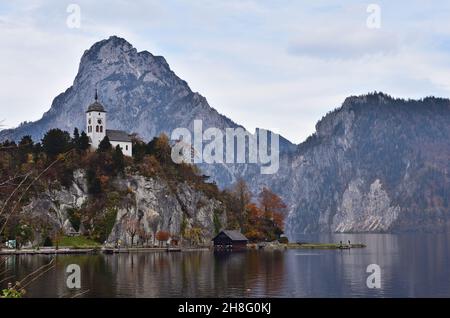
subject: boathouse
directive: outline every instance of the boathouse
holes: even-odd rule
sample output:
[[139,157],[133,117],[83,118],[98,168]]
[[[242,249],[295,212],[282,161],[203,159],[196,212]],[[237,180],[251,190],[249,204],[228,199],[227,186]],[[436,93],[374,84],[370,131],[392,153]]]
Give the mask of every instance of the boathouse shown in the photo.
[[215,237],[211,240],[215,243],[214,244],[215,249],[241,249],[246,248],[248,241],[248,240],[243,234],[238,231],[232,230],[223,230]]

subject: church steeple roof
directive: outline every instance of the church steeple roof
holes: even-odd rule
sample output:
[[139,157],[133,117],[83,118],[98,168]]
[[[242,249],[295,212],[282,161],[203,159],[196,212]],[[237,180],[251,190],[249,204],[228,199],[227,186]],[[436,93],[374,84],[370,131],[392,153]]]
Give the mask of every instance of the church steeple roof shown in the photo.
[[96,88],[95,93],[95,99],[94,103],[91,104],[88,108],[87,112],[106,112],[103,106],[99,101],[98,103],[98,93]]

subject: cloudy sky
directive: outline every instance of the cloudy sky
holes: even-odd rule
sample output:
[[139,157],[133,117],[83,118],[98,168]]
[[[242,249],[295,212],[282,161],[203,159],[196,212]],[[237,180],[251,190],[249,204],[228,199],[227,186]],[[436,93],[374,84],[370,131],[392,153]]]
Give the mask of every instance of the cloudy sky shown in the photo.
[[[295,142],[301,142],[314,131],[315,124],[324,114],[340,105],[346,96],[376,91],[382,91],[398,97],[419,98],[432,95],[450,97],[450,3],[442,1],[366,1],[231,0],[89,1],[0,0],[0,118],[7,127],[13,127],[21,122],[39,119],[50,106],[53,98],[71,85],[75,76],[81,54],[95,42],[114,34],[125,38],[139,50],[147,50],[156,55],[163,55],[177,74],[189,83],[190,87],[207,98],[211,106],[251,130],[258,126],[273,129]],[[70,3],[80,6],[80,28],[69,28],[67,22],[69,14],[67,10]],[[376,4],[380,10],[379,29],[371,9],[370,4]]]

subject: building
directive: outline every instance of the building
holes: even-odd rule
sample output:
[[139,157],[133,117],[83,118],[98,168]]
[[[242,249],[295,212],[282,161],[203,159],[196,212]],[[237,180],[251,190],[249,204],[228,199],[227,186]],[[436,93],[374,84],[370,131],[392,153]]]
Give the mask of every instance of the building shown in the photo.
[[114,149],[118,144],[122,150],[123,154],[127,156],[132,156],[132,143],[131,138],[128,133],[118,130],[111,130],[107,129],[106,114],[105,108],[103,106],[98,100],[97,90],[95,94],[95,99],[94,103],[89,106],[86,112],[86,118],[87,136],[89,137],[90,143],[93,149],[97,149],[101,141],[107,136]]
[[238,231],[232,230],[223,230],[215,237],[211,240],[214,242],[214,247],[217,249],[241,249],[246,248],[248,241],[248,240],[243,234]]

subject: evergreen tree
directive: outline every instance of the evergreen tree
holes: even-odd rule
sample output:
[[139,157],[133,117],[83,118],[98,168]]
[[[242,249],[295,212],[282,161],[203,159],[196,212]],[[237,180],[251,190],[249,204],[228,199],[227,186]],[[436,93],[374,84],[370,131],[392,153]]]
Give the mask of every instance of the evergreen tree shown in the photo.
[[34,144],[32,139],[31,136],[28,135],[23,137],[19,143],[19,149],[18,147],[19,155],[19,159],[21,163],[22,163],[26,162],[28,158],[28,154],[32,153],[33,152]]
[[42,140],[43,149],[50,157],[54,157],[59,154],[66,152],[70,149],[70,142],[71,140],[70,135],[68,132],[57,129],[52,129],[47,132]]
[[112,150],[112,146],[109,140],[108,136],[105,136],[103,140],[100,143],[97,151],[100,152],[108,152]]
[[146,154],[146,151],[147,145],[143,142],[139,140],[133,140],[133,146],[132,144],[133,150],[133,155],[132,153],[135,162],[138,163],[142,162],[143,159]]
[[78,141],[80,137],[79,131],[77,127],[75,127],[74,130],[73,134],[73,138],[74,142],[78,142]]
[[80,136],[78,128],[75,127],[74,130],[73,134],[73,138],[72,143],[74,147],[78,150],[78,148]]
[[89,138],[84,131],[81,134],[81,135],[78,142],[78,149],[82,151],[84,151],[88,150],[90,146],[89,139]]
[[117,145],[112,155],[112,159],[114,168],[114,171],[117,173],[123,173],[125,168],[124,156],[121,147],[118,145]]

